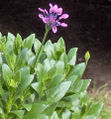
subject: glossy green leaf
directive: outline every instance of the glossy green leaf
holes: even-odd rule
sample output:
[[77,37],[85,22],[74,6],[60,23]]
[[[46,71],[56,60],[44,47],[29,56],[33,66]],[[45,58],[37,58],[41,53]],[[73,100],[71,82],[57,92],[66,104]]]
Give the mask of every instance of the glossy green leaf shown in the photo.
[[17,33],[16,39],[14,43],[14,50],[16,55],[19,53],[23,44],[22,38],[19,33],[18,35]]
[[17,71],[14,76],[15,83],[16,82],[19,84],[21,80],[21,72],[19,71]]
[[5,54],[6,60],[11,69],[14,70],[14,66],[16,61],[16,56],[14,52],[14,41],[10,39],[9,39],[6,44],[5,47]]
[[21,82],[19,86],[18,87],[16,94],[15,98],[16,96],[16,98],[20,96],[31,83],[33,80],[34,76],[32,75],[28,75],[24,76],[21,80]]
[[0,95],[5,102],[7,102],[7,98],[5,94],[5,91],[4,91],[2,86],[1,85],[0,83]]
[[28,111],[30,111],[32,108],[32,104],[23,104],[23,107]]
[[77,48],[73,48],[69,50],[71,51],[68,52],[68,64],[73,65],[75,65],[76,61]]
[[84,80],[83,78],[83,84],[81,88],[81,92],[86,90],[90,84],[91,80],[89,79]]
[[51,116],[52,114],[55,110],[57,106],[57,103],[55,103],[51,105],[46,108],[43,113],[47,115]]
[[20,118],[18,119],[22,119],[25,111],[23,110],[16,110],[11,112],[9,112],[14,114],[18,117]]
[[10,68],[9,68],[7,64],[4,64],[2,65],[3,77],[7,85],[11,85],[10,84],[11,79],[13,79],[13,73]]
[[81,63],[75,66],[74,67],[71,71],[68,76],[69,77],[73,75],[76,75],[78,78],[79,80],[81,78],[85,70],[85,66],[86,67],[85,63]]
[[74,84],[77,79],[77,76],[75,75],[70,76],[69,78],[65,78],[69,81],[71,81],[70,91],[74,91],[72,90],[76,87],[74,87],[75,85]]
[[80,119],[80,115],[78,113],[74,112],[73,111],[72,118],[73,119]]
[[38,94],[39,83],[37,82],[33,83],[32,82],[31,86]]
[[50,119],[59,119],[58,114],[55,112],[54,112],[51,117]]
[[35,103],[32,105],[32,109],[28,112],[26,114],[23,119],[40,119],[38,118],[41,113],[47,108],[47,105],[46,105],[42,103]]
[[98,118],[94,115],[89,115],[82,118],[83,119],[96,119]]
[[29,49],[25,48],[24,49],[23,48],[21,52],[17,57],[16,64],[15,65],[15,69],[16,71],[23,67],[24,67],[24,66],[28,59],[28,54],[27,56],[28,52],[28,50]]
[[65,110],[62,114],[62,119],[70,119],[71,117],[71,112],[69,110]]
[[66,81],[64,82],[63,82],[59,84],[53,88],[52,88],[48,91],[47,98],[47,102],[51,104],[56,102],[60,100],[61,100],[61,97],[62,99],[67,92],[71,84],[71,82],[70,81]]
[[74,83],[72,91],[75,93],[76,93],[80,92],[83,85],[83,80],[76,80]]
[[32,46],[35,40],[35,34],[32,34],[29,36],[25,39],[24,40],[24,44],[23,42],[24,47],[30,49]]
[[64,53],[66,50],[64,41],[62,37],[56,42],[58,43],[54,43],[54,49],[56,54],[54,55],[56,55],[56,59],[59,59],[62,53]]
[[35,39],[34,45],[34,49],[36,53],[37,54],[41,46],[41,42],[37,39]]
[[51,41],[49,41],[51,40],[47,41],[45,45],[44,50],[48,58],[50,59],[55,57],[55,54],[54,47]]
[[64,70],[64,62],[60,61],[57,62],[55,68],[56,66],[56,74],[62,74]]
[[15,40],[15,36],[9,32],[8,33],[7,40],[14,41]]
[[48,87],[48,89],[52,88],[59,84],[60,84],[60,83],[64,77],[64,75],[60,74],[62,75],[57,75],[55,78],[50,81],[47,87]]

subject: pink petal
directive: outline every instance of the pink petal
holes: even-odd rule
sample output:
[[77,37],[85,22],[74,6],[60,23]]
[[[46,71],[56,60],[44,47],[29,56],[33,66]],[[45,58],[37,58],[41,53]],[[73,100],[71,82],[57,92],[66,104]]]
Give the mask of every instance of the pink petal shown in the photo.
[[41,14],[37,15],[40,17],[38,18],[42,18],[45,17]]
[[47,23],[47,19],[41,14],[37,15],[40,17],[38,18],[41,18],[44,23]]
[[40,8],[38,8],[39,11],[44,12],[44,10]]
[[58,9],[58,6],[56,5],[54,5],[54,9]]
[[47,23],[47,19],[45,18],[46,17],[42,18],[42,21],[45,23]]
[[54,26],[52,28],[53,33],[56,33],[57,32],[57,28],[58,27]]
[[52,8],[54,6],[50,3],[49,2],[49,6]]
[[63,27],[66,27],[69,26],[65,23],[61,23],[62,28]]
[[59,26],[60,25],[62,24],[60,22],[56,20],[56,22]]
[[44,12],[48,15],[48,12],[45,8]]
[[59,20],[64,19],[66,19],[70,16],[67,14],[63,14],[63,15],[59,17]]
[[52,13],[54,10],[54,8],[52,4],[50,2],[49,4],[50,8],[49,12]]
[[61,9],[60,7],[58,10],[58,15],[61,15],[63,11],[62,7]]
[[57,11],[58,14],[58,6],[56,5],[54,5],[53,10],[56,14]]

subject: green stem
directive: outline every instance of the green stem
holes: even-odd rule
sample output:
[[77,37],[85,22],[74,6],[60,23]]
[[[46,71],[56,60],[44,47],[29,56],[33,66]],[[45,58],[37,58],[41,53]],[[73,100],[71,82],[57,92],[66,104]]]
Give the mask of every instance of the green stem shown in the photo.
[[11,89],[9,97],[9,101],[8,101],[6,109],[7,109],[7,115],[11,110],[12,106],[12,102],[13,92]]
[[39,49],[37,54],[36,55],[35,59],[34,66],[35,67],[38,61],[38,59],[40,55],[42,47],[44,44],[49,31],[50,31],[51,28],[50,27],[46,25],[45,30],[44,37],[43,35],[42,43]]

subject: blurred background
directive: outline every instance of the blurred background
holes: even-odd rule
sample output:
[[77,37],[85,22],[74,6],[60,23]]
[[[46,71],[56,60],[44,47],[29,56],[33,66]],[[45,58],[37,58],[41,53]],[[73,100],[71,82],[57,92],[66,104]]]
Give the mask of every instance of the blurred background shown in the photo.
[[28,35],[32,33],[36,33],[36,37],[40,39],[41,41],[44,31],[44,25],[40,19],[38,18],[39,10],[38,12],[38,7],[49,9],[48,5],[50,2],[54,4],[57,4],[63,8],[65,13],[67,13],[71,16],[65,21],[69,24],[68,28],[59,28],[58,33],[57,31],[56,35],[51,32],[49,34],[48,38],[52,40],[52,42],[56,42],[59,37],[63,36],[64,39],[66,43],[67,50],[68,50],[72,47],[77,47],[79,48],[78,53],[78,62],[80,62],[84,61],[84,55],[87,50],[89,50],[90,54],[92,55],[85,73],[84,78],[91,78],[93,82],[92,86],[95,81],[97,86],[98,87],[106,83],[108,84],[108,90],[111,89],[111,0],[0,0],[0,31],[4,34],[8,34],[6,33],[10,32],[14,34],[20,33],[23,38],[27,37]]

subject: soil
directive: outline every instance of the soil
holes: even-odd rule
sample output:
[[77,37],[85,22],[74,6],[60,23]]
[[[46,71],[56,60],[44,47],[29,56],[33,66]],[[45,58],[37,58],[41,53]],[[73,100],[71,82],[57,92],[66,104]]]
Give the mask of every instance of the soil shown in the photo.
[[[70,15],[69,19],[65,21],[69,24],[68,28],[59,28],[59,29],[56,35],[50,32],[49,37],[53,42],[57,41],[57,39],[62,35],[65,40],[68,51],[71,47],[77,47],[79,48],[78,55],[78,61],[80,62],[84,61],[84,55],[87,50],[89,50],[91,55],[91,58],[88,64],[88,66],[85,73],[84,78],[88,78],[92,79],[92,86],[95,81],[98,87],[107,83],[108,84],[108,88],[110,91],[111,87],[111,3],[106,0],[101,0],[97,2],[97,0],[66,0],[56,0],[52,0],[52,3],[57,3],[62,6],[65,11],[66,12],[70,14]],[[14,33],[12,34],[20,33],[23,38],[27,36],[32,33],[36,33],[37,36],[40,40],[44,30],[44,25],[40,19],[38,17],[38,12],[37,8],[40,7],[44,8],[48,8],[48,3],[50,2],[49,0],[45,1],[41,0],[42,1],[34,0],[10,0],[12,1],[6,0],[2,0],[4,1],[0,1],[0,30],[3,34],[7,34],[9,32]]]

